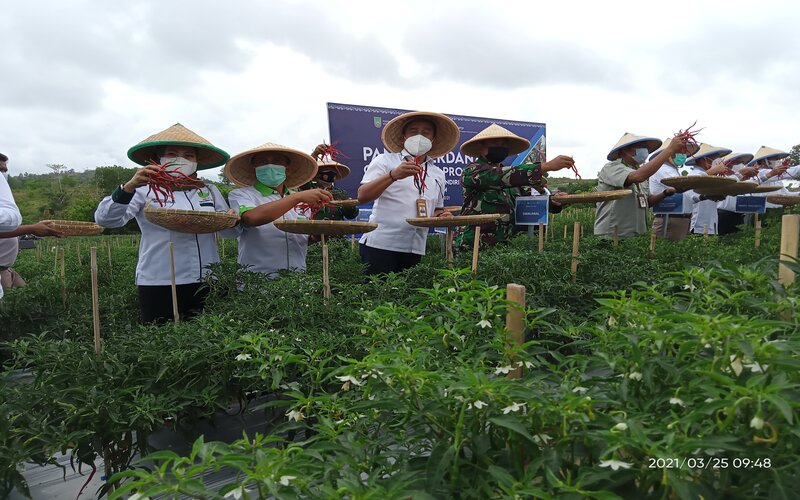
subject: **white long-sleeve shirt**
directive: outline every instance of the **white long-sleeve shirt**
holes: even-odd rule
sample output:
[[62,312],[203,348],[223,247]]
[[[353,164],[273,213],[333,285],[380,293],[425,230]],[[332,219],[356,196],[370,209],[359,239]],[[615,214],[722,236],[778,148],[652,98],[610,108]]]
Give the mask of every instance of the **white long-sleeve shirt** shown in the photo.
[[[279,270],[305,271],[308,240],[308,235],[283,232],[272,223],[250,227],[244,225],[239,236],[238,253],[238,264],[249,266],[251,271],[265,273],[271,278],[277,278]],[[229,200],[232,208],[240,213],[267,203],[279,200],[280,194],[265,191],[266,195],[251,187],[236,189],[229,193]],[[294,220],[303,217],[292,208],[282,216],[279,220]]]
[[[152,192],[148,196],[148,188],[144,186],[136,189],[129,203],[114,202],[111,196],[105,197],[100,203],[95,213],[95,222],[104,227],[121,227],[135,217],[141,231],[141,239],[136,274],[136,284],[142,286],[171,285],[169,242],[173,242],[174,252],[175,280],[176,284],[188,284],[201,282],[209,271],[206,266],[219,261],[215,234],[195,234],[172,231],[152,223],[145,217],[144,208],[149,199],[154,207],[160,207]],[[174,192],[175,202],[168,201],[163,207],[181,209],[205,211],[226,211],[230,208],[216,186],[211,185],[201,189]],[[228,238],[235,238],[239,232],[236,228],[219,232],[222,236]]]
[[[718,217],[717,208],[717,202],[709,200],[700,200],[700,195],[692,190],[692,200],[694,203],[691,220],[690,227],[695,233],[704,233],[706,226],[709,235],[717,234]],[[707,176],[707,173],[702,169],[695,166],[689,173],[690,176]]]
[[[664,163],[649,179],[649,186],[650,194],[653,195],[659,194],[666,190],[668,186],[662,183],[663,179],[674,177],[680,177],[681,173],[678,168],[668,163]],[[693,201],[692,199],[693,191],[689,190],[683,192],[683,213],[691,213],[693,206]]]
[[[772,170],[768,168],[758,170],[758,179],[761,185],[772,186],[781,186],[780,190],[762,194],[763,196],[774,195],[792,195],[785,186],[783,182],[785,180],[800,180],[800,166],[792,166],[787,169],[787,171],[780,175],[769,178],[766,175]],[[766,208],[781,208],[782,205],[766,202]]]
[[[22,220],[20,212],[14,200],[13,195],[6,179],[3,175],[0,175],[0,232],[8,232],[13,231],[21,224]],[[0,300],[3,296],[2,285],[0,288]],[[13,239],[16,245],[16,238]]]

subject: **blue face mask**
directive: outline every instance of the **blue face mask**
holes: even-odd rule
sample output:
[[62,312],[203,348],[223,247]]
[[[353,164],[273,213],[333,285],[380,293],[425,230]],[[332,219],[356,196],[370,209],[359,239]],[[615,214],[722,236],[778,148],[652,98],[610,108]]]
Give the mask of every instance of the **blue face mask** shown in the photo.
[[636,148],[633,158],[639,165],[643,164],[647,159],[649,152],[647,148]]
[[684,165],[687,159],[687,155],[680,153],[674,155],[673,159],[672,159],[675,165],[679,167]]
[[261,166],[255,168],[255,174],[258,181],[265,185],[273,188],[278,186],[286,180],[286,167],[279,165],[270,164]]

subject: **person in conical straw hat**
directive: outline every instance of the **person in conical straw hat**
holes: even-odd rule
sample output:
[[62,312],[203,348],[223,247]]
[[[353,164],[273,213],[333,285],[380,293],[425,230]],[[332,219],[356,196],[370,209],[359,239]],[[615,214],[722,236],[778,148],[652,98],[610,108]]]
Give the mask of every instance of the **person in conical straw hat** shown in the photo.
[[[739,181],[744,181],[757,182],[756,176],[758,172],[757,168],[745,166],[752,159],[754,154],[744,153],[736,153],[732,152],[714,162],[721,163],[725,166],[726,170],[724,177]],[[725,199],[717,203],[717,215],[718,219],[717,232],[720,235],[731,234],[741,231],[738,226],[745,222],[745,214],[736,212],[736,204],[737,196],[727,196]]]
[[[173,319],[171,287],[170,242],[174,247],[174,266],[179,315],[185,319],[203,309],[208,290],[202,284],[203,278],[210,272],[207,266],[220,261],[215,234],[194,234],[171,231],[150,222],[144,215],[145,206],[149,203],[157,207],[218,212],[230,211],[228,205],[216,186],[205,184],[197,178],[197,171],[222,165],[228,158],[228,154],[197,134],[178,123],[145,139],[128,150],[128,158],[144,167],[137,170],[131,179],[117,188],[101,201],[95,213],[95,222],[101,226],[114,228],[123,226],[134,218],[142,231],[136,273],[140,318],[143,323],[158,323]],[[191,179],[186,188],[173,192],[174,198],[166,199],[148,187],[148,182],[157,182],[162,167],[174,176]],[[223,237],[235,238],[237,234],[235,228],[220,232]]]
[[[537,163],[514,166],[504,166],[503,161],[511,155],[516,155],[529,150],[531,144],[528,140],[513,133],[499,125],[493,123],[470,139],[462,144],[461,151],[466,155],[477,159],[465,168],[461,180],[464,196],[461,215],[493,214],[498,213],[509,214],[509,220],[493,222],[481,225],[481,243],[487,245],[507,243],[513,234],[515,201],[516,197],[520,192],[520,188],[529,187],[546,194],[544,173],[574,167],[574,159],[561,155],[548,162],[541,164]],[[475,230],[470,226],[458,231],[453,242],[457,248],[468,249],[473,243]],[[557,201],[551,200],[551,211],[559,210]]]
[[[661,181],[667,178],[681,176],[687,157],[696,153],[699,149],[699,145],[694,145],[690,151],[675,153],[649,178],[648,183],[650,196],[654,197],[653,204],[654,212],[657,211],[659,202],[678,194],[681,198],[683,213],[670,213],[667,218],[662,214],[654,214],[653,230],[659,238],[664,236],[664,221],[668,220],[666,232],[666,238],[671,241],[679,241],[688,236],[693,203],[691,191],[679,191],[674,188],[664,185]],[[668,147],[672,140],[668,138],[648,157],[651,161]]]
[[239,264],[249,266],[249,270],[266,274],[270,278],[277,278],[282,270],[304,272],[306,268],[306,258],[309,235],[288,233],[276,228],[273,222],[277,220],[295,220],[310,217],[310,207],[320,207],[333,199],[332,193],[323,189],[296,190],[302,185],[313,179],[317,171],[317,163],[309,154],[273,143],[266,143],[233,156],[225,165],[224,174],[230,181],[241,187],[230,192],[228,196],[231,207],[241,215],[241,228],[238,259]]
[[[317,170],[314,178],[300,187],[301,191],[312,189],[322,189],[330,191],[334,200],[346,200],[351,198],[345,190],[335,187],[334,183],[350,175],[351,171],[349,167],[336,161],[323,161],[319,159],[318,148],[311,154],[317,161]],[[359,210],[357,206],[337,206],[332,208],[328,207],[324,207],[313,215],[313,220],[333,220],[354,219],[358,216]]]
[[[731,149],[713,146],[705,143],[700,143],[700,149],[687,160],[686,164],[693,168],[689,171],[689,176],[726,176],[733,173],[722,161],[722,158],[732,152]],[[718,202],[723,201],[725,197],[709,197],[692,191],[693,208],[690,224],[690,233],[716,235],[719,227],[717,207]]]
[[[768,194],[775,194],[792,195],[784,185],[784,180],[796,180],[800,179],[800,166],[790,166],[789,157],[789,153],[773,148],[765,146],[761,146],[748,164],[759,169],[757,177],[759,181],[762,185],[773,186],[778,186],[782,189]],[[781,208],[783,206],[767,202],[766,207],[770,209],[776,209]]]
[[661,166],[677,153],[685,153],[687,139],[683,136],[677,137],[665,148],[651,160],[647,161],[648,155],[660,147],[663,142],[657,138],[625,133],[606,156],[610,163],[605,164],[598,174],[598,184],[596,191],[607,191],[629,189],[633,190],[633,196],[613,201],[605,201],[597,203],[594,234],[606,238],[612,238],[616,226],[618,236],[623,238],[648,233],[646,217],[648,207],[664,199],[667,194],[649,195],[649,178],[657,172]]
[[434,163],[434,159],[447,153],[457,144],[460,132],[455,122],[443,114],[431,112],[408,112],[394,118],[385,125],[382,134],[383,143],[390,152],[375,156],[367,168],[358,191],[358,199],[361,204],[374,202],[369,222],[378,223],[377,229],[362,236],[359,249],[362,260],[366,265],[365,274],[370,275],[402,271],[419,263],[424,254],[428,232],[426,228],[412,226],[406,222],[407,218],[451,215],[443,210],[445,197],[446,181],[444,172]]

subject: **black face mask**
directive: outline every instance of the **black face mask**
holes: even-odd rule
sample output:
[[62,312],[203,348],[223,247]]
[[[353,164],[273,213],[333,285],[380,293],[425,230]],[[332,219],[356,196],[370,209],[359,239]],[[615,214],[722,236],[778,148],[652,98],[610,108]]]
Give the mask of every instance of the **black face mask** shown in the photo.
[[489,147],[486,156],[487,160],[492,163],[498,163],[505,159],[509,154],[509,148],[501,146],[499,147]]
[[318,173],[317,178],[322,181],[328,183],[333,183],[335,179],[336,175],[336,171],[323,171]]

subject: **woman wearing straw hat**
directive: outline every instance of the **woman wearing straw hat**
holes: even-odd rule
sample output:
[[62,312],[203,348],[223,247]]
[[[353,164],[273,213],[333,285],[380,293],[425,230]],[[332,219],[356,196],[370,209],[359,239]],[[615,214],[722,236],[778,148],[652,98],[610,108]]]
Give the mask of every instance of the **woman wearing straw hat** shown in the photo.
[[[509,215],[509,220],[492,222],[481,225],[481,243],[488,245],[508,242],[514,231],[514,213],[516,196],[521,193],[521,188],[528,186],[538,191],[545,190],[546,182],[542,175],[546,172],[558,170],[574,166],[574,160],[566,156],[559,156],[552,160],[543,164],[527,164],[516,166],[503,166],[501,162],[511,155],[522,153],[530,148],[529,141],[496,124],[492,124],[461,145],[461,152],[478,159],[464,169],[461,181],[464,191],[464,202],[461,215],[493,214],[500,213]],[[459,231],[454,240],[455,246],[465,249],[471,247],[474,237],[474,227],[468,227]],[[556,201],[551,201],[551,212],[558,206]]]
[[647,233],[647,207],[664,199],[667,195],[667,191],[654,195],[649,195],[649,178],[657,172],[668,160],[686,149],[686,138],[676,138],[651,160],[647,162],[648,155],[660,147],[663,142],[656,138],[625,133],[607,155],[609,162],[599,171],[597,191],[601,192],[628,188],[633,190],[633,196],[613,201],[597,202],[594,234],[607,238],[612,237],[616,226],[618,237],[628,237]]
[[[728,167],[722,162],[722,158],[732,152],[730,149],[712,146],[701,142],[700,148],[685,164],[694,168],[689,171],[689,176],[723,176],[732,173]],[[690,232],[694,234],[705,234],[714,235],[718,234],[718,221],[717,202],[723,201],[725,197],[709,197],[692,192],[693,207],[690,225]]]
[[360,241],[360,253],[363,261],[366,265],[365,274],[370,275],[401,271],[418,264],[424,254],[428,229],[409,225],[404,219],[429,216],[445,216],[450,214],[443,211],[446,182],[444,172],[434,164],[434,159],[450,151],[458,143],[459,129],[453,120],[442,114],[430,112],[409,112],[396,117],[386,124],[382,133],[383,143],[391,153],[378,154],[368,166],[358,191],[359,204],[374,202],[369,222],[378,224],[377,229],[363,235]]
[[[719,235],[732,234],[740,231],[739,226],[745,222],[745,214],[735,212],[737,196],[728,196],[717,204],[718,223],[717,230]],[[758,172],[756,168],[745,166],[752,159],[754,155],[747,153],[730,153],[720,160],[730,171],[724,176],[739,181],[744,181],[753,178]]]
[[[317,159],[317,170],[314,178],[300,187],[301,191],[312,189],[323,189],[331,192],[333,196],[333,200],[345,200],[351,198],[345,190],[334,187],[334,182],[342,179],[346,177],[351,173],[350,168],[343,164],[334,161],[324,162]],[[318,212],[313,215],[312,220],[333,220],[354,219],[358,216],[359,210],[357,206],[338,206],[333,208],[325,207],[321,208]]]
[[[654,214],[653,230],[660,238],[664,233],[664,223],[667,219],[666,238],[671,241],[680,241],[688,235],[690,226],[692,202],[692,191],[680,191],[665,185],[660,181],[670,177],[677,177],[683,175],[681,169],[687,161],[687,154],[691,155],[699,151],[699,144],[686,153],[680,152],[673,155],[649,178],[648,183],[650,196],[661,196],[665,198],[680,193],[682,197],[684,213],[671,213],[667,218],[662,214]],[[672,139],[668,137],[657,150],[650,155],[651,161],[669,146]],[[655,205],[659,200],[655,200]]]
[[[158,203],[158,198],[146,186],[148,180],[158,172],[159,167],[153,164],[169,164],[168,169],[196,178],[196,171],[220,166],[229,158],[228,154],[180,124],[176,124],[151,136],[129,149],[127,154],[130,159],[144,167],[138,170],[131,179],[101,201],[95,213],[95,223],[105,227],[121,227],[135,218],[142,233],[136,272],[141,322],[146,323],[167,321],[172,318],[170,241],[174,247],[174,259],[175,279],[179,313],[185,319],[203,308],[208,289],[201,284],[208,271],[207,266],[219,261],[215,234],[195,234],[172,231],[149,222],[143,213],[147,202]],[[219,190],[213,185],[199,187],[174,192],[174,200],[164,202],[168,208],[209,211],[228,211],[229,207]],[[236,237],[236,229],[221,232],[226,237]]]
[[241,217],[241,229],[238,259],[239,264],[249,266],[249,270],[266,274],[269,278],[277,278],[280,271],[286,270],[303,272],[306,268],[306,257],[309,235],[289,233],[279,230],[272,222],[276,220],[295,220],[307,217],[307,210],[296,206],[303,204],[312,207],[320,207],[334,198],[330,192],[322,189],[299,191],[294,190],[313,179],[317,171],[317,163],[311,156],[303,152],[272,143],[266,144],[240,153],[231,158],[225,166],[224,173],[229,180],[241,187],[230,192],[228,197],[232,208],[238,211]]
[[[773,185],[782,187],[779,191],[772,192],[768,194],[776,194],[791,195],[792,193],[788,191],[783,183],[784,180],[800,179],[800,166],[789,166],[788,159],[789,153],[762,145],[748,164],[759,169],[758,176],[759,182],[763,185]],[[775,204],[767,202],[766,207],[771,209],[782,208],[782,205]]]

